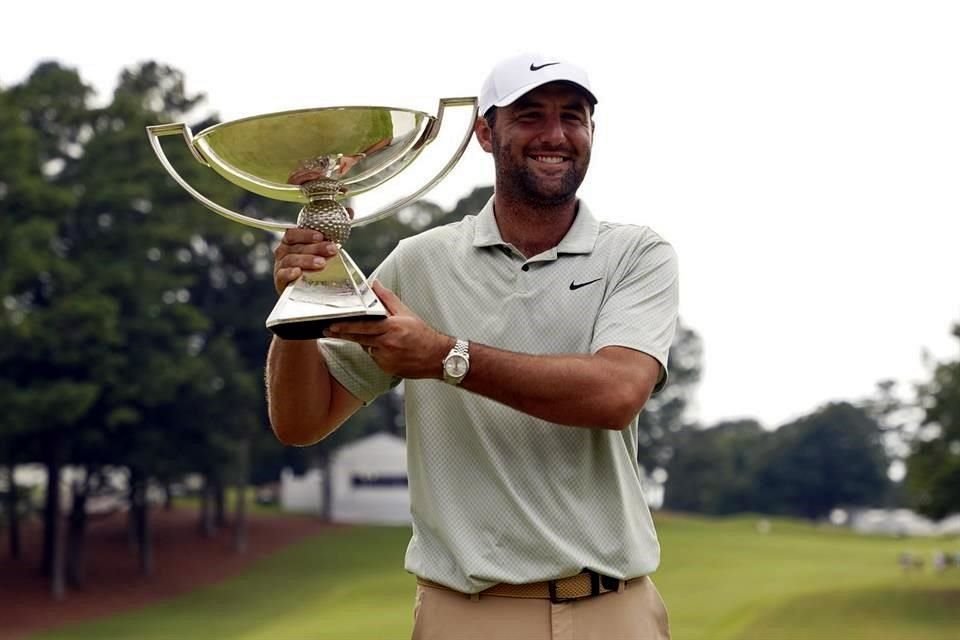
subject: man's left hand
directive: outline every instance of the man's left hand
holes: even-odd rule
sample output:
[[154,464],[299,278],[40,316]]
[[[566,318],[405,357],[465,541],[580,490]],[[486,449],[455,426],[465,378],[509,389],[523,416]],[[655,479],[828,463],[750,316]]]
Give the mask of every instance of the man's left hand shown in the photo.
[[455,343],[454,339],[439,332],[432,328],[406,306],[395,293],[375,280],[371,286],[389,313],[389,317],[381,321],[366,321],[340,322],[332,324],[325,333],[327,337],[343,339],[362,345],[382,370],[389,374],[404,378],[442,378],[442,361]]

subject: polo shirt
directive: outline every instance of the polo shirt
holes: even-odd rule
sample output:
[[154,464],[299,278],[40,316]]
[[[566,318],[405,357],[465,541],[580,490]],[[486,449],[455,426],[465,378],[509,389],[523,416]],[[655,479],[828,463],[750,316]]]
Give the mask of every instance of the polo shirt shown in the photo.
[[[652,573],[659,565],[659,544],[641,486],[636,416],[622,432],[557,425],[444,382],[430,379],[404,381],[412,535],[405,561],[407,571],[463,592],[474,593],[501,582],[525,583],[566,577],[588,569],[623,580]],[[501,239],[491,199],[480,213],[401,241],[374,275],[427,323],[444,334],[502,349],[532,354],[587,354],[615,345],[642,351],[656,358],[666,372],[668,351],[676,329],[678,300],[677,262],[673,248],[648,227],[598,221],[581,200],[572,226],[558,246],[528,259]],[[356,343],[323,338],[318,343],[333,377],[366,404],[401,381],[384,373]]]

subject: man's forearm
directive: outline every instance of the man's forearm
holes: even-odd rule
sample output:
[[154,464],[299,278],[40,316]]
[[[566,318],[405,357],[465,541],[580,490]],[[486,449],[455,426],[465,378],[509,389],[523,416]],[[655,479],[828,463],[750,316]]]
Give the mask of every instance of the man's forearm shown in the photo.
[[[621,429],[627,426],[644,406],[659,378],[661,367],[659,361],[645,353],[622,346],[607,346],[592,354],[532,355],[506,351],[470,342],[470,370],[461,383],[462,387],[533,416],[563,425],[591,428]],[[352,341],[364,347],[380,368],[392,376],[404,378],[442,378],[441,360],[455,342],[453,338],[437,332],[404,304],[395,293],[375,281],[372,287],[390,313],[389,318],[374,322],[341,322],[330,325],[327,336]]]
[[330,413],[332,393],[332,381],[325,363],[315,341],[288,341],[274,337],[269,348],[266,373],[268,408],[271,425],[277,437],[286,444],[305,445],[318,441],[330,433],[336,427],[325,424]]
[[470,348],[470,371],[462,383],[464,388],[536,417],[564,425],[592,428],[623,429],[637,415],[649,397],[659,375],[660,365],[652,356],[622,347],[608,347],[593,355],[531,355],[505,351],[472,342]]

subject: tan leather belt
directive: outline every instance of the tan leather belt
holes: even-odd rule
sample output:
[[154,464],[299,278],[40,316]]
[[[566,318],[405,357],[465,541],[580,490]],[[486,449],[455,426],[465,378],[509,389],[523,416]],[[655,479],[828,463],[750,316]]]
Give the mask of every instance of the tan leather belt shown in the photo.
[[[545,599],[557,603],[589,597],[620,590],[626,581],[604,576],[588,570],[576,575],[556,580],[522,584],[514,584],[500,583],[480,592],[479,596],[493,596],[519,598]],[[417,584],[461,593],[446,586],[417,576]]]

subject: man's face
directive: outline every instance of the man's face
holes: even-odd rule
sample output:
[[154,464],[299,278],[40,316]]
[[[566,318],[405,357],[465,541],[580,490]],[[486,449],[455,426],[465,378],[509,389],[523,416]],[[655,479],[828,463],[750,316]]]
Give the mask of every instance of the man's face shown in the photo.
[[569,84],[557,82],[548,84],[531,91],[506,107],[498,108],[492,129],[482,123],[477,132],[482,146],[494,156],[497,178],[497,189],[503,195],[540,206],[552,206],[562,204],[575,198],[576,192],[583,180],[589,164],[592,141],[593,126],[589,101],[583,93]]

